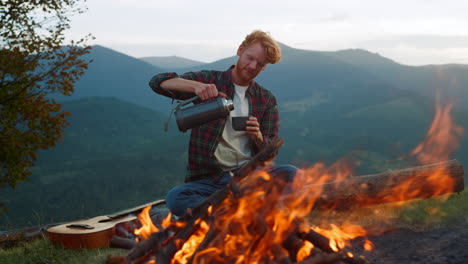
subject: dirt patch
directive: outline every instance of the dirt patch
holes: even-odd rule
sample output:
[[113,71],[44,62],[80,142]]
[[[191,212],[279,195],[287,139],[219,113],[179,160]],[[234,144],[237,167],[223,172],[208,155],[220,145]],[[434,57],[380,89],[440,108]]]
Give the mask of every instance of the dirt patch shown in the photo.
[[[468,263],[468,220],[463,221],[450,227],[434,228],[430,230],[420,232],[407,229],[400,229],[388,232],[382,235],[368,238],[375,244],[375,249],[371,251],[365,252],[358,250],[354,252],[365,256],[370,263],[401,264],[437,264],[441,263],[446,264],[464,264]],[[356,239],[353,243],[353,248],[361,248],[362,240]]]

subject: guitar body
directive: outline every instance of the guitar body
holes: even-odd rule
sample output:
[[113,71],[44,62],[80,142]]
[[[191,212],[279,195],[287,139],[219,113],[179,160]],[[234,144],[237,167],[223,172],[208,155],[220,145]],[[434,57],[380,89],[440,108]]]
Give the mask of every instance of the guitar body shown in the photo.
[[121,224],[135,220],[137,217],[129,213],[140,213],[143,209],[149,206],[153,207],[159,205],[165,204],[165,200],[157,200],[133,208],[124,210],[107,216],[100,216],[80,221],[77,221],[59,225],[48,228],[46,232],[50,240],[54,244],[58,244],[68,249],[81,249],[85,248],[90,249],[109,247],[111,239],[115,234],[115,226]]
[[111,238],[115,235],[115,226],[118,224],[135,220],[137,216],[125,216],[117,218],[111,218],[107,216],[101,216],[81,221],[72,222],[52,227],[47,229],[47,233],[50,240],[53,244],[61,245],[65,248],[70,249],[85,249],[83,248],[92,249],[109,247]]

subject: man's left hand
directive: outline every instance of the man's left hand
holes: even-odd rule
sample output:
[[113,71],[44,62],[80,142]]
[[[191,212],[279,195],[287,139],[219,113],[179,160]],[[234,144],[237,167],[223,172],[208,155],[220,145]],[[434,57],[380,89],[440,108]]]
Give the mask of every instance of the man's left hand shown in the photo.
[[255,117],[250,116],[248,120],[246,122],[246,132],[249,136],[250,138],[254,140],[255,143],[260,149],[263,145],[263,136],[260,130],[260,125],[258,122],[257,118]]

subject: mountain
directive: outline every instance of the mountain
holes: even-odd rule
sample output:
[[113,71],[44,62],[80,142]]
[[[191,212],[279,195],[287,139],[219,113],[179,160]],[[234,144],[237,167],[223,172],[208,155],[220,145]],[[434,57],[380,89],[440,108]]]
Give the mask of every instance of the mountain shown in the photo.
[[9,209],[8,213],[0,215],[0,226],[22,226],[76,220],[94,216],[107,214],[164,197],[169,188],[183,182],[187,152],[186,146],[188,134],[163,132],[162,125],[166,117],[153,110],[113,98],[103,97],[92,97],[64,103],[63,108],[72,114],[68,121],[72,124],[65,129],[65,135],[62,142],[53,149],[42,151],[34,168],[29,182],[19,183],[17,189],[1,189],[0,200],[6,203]]
[[374,67],[380,67],[389,69],[402,66],[402,65],[390,59],[384,57],[377,53],[372,53],[368,51],[360,49],[346,49],[348,50],[331,51],[321,52],[324,54],[342,60],[342,61],[352,65],[358,65],[367,69],[371,69]]
[[327,55],[364,70],[387,81],[400,88],[406,90],[414,91],[430,98],[446,101],[456,101],[461,108],[468,109],[467,105],[463,104],[468,98],[468,65],[456,64],[416,66],[408,66],[399,64],[383,57],[378,54],[373,54],[364,50],[355,49],[353,50],[345,50],[334,52],[325,52]]
[[[433,99],[437,93],[434,88],[442,88],[448,93],[441,93],[448,98],[457,98],[462,106],[461,102],[468,99],[468,68],[461,65],[449,65],[414,67],[402,65],[376,54],[361,50],[346,50],[334,52],[323,52],[295,49],[281,43],[283,52],[283,60],[276,65],[270,65],[256,80],[275,93],[280,101],[290,109],[297,109],[298,104],[302,107],[309,107],[312,101],[316,104],[320,102],[339,103],[340,108],[350,104],[362,104],[368,99],[370,104],[413,93],[420,94]],[[94,59],[84,76],[77,82],[74,95],[67,97],[59,97],[59,100],[72,100],[94,96],[111,96],[168,114],[172,107],[170,99],[157,95],[149,88],[148,83],[152,76],[168,70],[157,67],[146,62],[106,48],[101,46],[94,46],[87,58]],[[229,57],[215,62],[174,70],[179,73],[204,69],[225,70],[231,65],[235,64],[237,57]],[[345,100],[340,103],[340,97]]]
[[154,56],[152,57],[144,57],[140,58],[140,59],[153,65],[159,68],[166,69],[164,70],[172,71],[177,69],[193,67],[202,65],[206,64],[205,62],[197,61],[181,57],[175,56]]
[[99,96],[111,96],[129,102],[153,109],[169,113],[170,105],[170,100],[158,96],[152,91],[148,85],[151,78],[155,75],[164,71],[162,69],[135,58],[101,46],[97,45],[92,47],[90,54],[86,54],[86,59],[90,59],[93,61],[89,64],[89,68],[75,85],[75,90],[72,96],[56,96],[56,99],[60,101],[74,100],[84,98]]
[[[274,93],[286,111],[303,111],[307,108],[318,106],[335,108],[339,107],[343,109],[357,105],[363,106],[391,100],[409,95],[412,91],[405,91],[388,81],[365,70],[323,53],[311,51],[295,49],[282,44],[283,58],[281,62],[276,65],[270,65],[255,79]],[[199,66],[179,70],[180,73],[204,69],[225,70],[231,65],[235,64],[237,57],[230,57],[221,60]]]

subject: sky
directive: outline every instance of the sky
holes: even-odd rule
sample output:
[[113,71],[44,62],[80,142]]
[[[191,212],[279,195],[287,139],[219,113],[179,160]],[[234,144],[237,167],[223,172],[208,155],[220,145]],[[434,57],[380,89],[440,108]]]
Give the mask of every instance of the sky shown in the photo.
[[211,62],[234,55],[239,45],[247,34],[257,29],[269,32],[274,39],[293,48],[320,51],[334,51],[346,49],[364,49],[406,65],[421,65],[455,63],[468,64],[468,1],[464,0],[304,0],[233,0],[229,1],[215,0],[86,0],[85,5],[88,9],[85,13],[73,16],[67,38],[77,40],[90,32],[95,38],[88,44],[104,46],[137,58],[152,56],[177,56],[204,62]]

